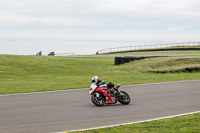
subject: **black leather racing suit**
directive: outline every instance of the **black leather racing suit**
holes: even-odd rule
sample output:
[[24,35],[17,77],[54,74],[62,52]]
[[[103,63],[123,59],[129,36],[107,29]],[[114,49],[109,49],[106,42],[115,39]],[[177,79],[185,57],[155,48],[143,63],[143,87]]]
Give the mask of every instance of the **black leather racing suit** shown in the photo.
[[106,89],[107,86],[104,80],[98,80],[97,84],[96,82],[97,87],[105,87]]

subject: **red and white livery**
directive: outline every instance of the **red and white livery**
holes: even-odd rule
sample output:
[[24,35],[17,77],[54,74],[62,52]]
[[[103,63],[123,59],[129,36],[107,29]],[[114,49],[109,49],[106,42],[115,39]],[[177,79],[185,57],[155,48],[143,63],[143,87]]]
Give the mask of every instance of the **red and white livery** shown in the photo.
[[[108,88],[104,87],[96,87],[98,86],[94,83],[92,83],[89,91],[89,94],[93,96],[91,96],[91,101],[97,106],[103,106],[105,104],[114,104],[118,102],[118,100],[121,104],[126,105],[130,103],[131,99],[130,97],[126,92],[122,91],[120,91],[120,89],[118,94],[114,93],[111,93],[111,92]],[[120,86],[120,84],[117,84],[116,87],[119,88]]]

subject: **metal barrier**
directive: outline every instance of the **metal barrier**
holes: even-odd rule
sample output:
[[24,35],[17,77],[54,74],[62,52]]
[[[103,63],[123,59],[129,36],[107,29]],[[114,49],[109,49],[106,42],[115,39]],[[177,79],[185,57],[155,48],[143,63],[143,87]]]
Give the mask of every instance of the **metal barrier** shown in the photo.
[[[74,53],[55,53],[55,56],[80,56],[78,54]],[[43,56],[47,56],[49,55],[45,55]]]
[[182,43],[177,43],[163,44],[147,45],[134,46],[130,46],[120,47],[113,48],[103,49],[96,52],[99,54],[111,53],[120,52],[124,52],[128,51],[126,52],[141,50],[153,49],[170,48],[175,47],[173,48],[178,47],[182,47],[180,46],[184,47],[189,46],[195,47],[193,46],[200,46],[200,42],[186,42]]
[[80,56],[78,54],[74,53],[60,53],[56,54],[56,56]]

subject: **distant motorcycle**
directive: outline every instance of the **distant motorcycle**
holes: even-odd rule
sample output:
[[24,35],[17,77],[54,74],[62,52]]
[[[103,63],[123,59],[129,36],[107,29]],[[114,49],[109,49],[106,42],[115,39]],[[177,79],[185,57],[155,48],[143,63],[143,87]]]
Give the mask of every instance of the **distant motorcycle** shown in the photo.
[[56,53],[52,52],[47,55],[49,56],[55,56],[55,54]]
[[[89,94],[93,96],[91,96],[91,101],[97,106],[104,106],[104,104],[114,104],[118,102],[118,100],[121,104],[126,105],[130,103],[131,99],[129,95],[124,91],[120,91],[119,89],[119,93],[111,93],[111,92],[108,88],[102,87],[98,87],[94,84],[92,84],[89,91]],[[116,87],[119,88],[120,86],[120,84],[117,84]]]
[[37,53],[36,56],[41,56],[42,55],[42,51],[41,51]]

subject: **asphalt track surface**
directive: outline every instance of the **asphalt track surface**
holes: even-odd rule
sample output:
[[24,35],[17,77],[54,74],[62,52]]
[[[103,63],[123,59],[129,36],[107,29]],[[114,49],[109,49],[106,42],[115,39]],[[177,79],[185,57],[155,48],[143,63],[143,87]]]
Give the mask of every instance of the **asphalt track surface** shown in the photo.
[[137,85],[122,86],[120,90],[128,92],[132,99],[131,103],[128,105],[115,104],[98,107],[92,104],[88,90],[90,89],[83,89],[67,91],[44,92],[40,93],[19,94],[13,95],[0,95],[0,133],[11,133],[52,132],[57,132],[104,126],[150,119],[196,111],[200,111],[200,80],[194,80],[192,81],[175,82],[165,83],[161,83]]

